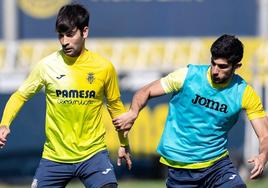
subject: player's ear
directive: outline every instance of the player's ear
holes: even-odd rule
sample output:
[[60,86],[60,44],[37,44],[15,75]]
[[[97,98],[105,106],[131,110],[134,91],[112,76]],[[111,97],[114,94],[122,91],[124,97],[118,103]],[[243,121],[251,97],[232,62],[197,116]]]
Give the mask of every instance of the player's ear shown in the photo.
[[235,70],[240,68],[242,65],[242,63],[238,63],[234,66]]
[[83,28],[82,35],[85,40],[88,36],[89,31],[89,27],[87,26]]

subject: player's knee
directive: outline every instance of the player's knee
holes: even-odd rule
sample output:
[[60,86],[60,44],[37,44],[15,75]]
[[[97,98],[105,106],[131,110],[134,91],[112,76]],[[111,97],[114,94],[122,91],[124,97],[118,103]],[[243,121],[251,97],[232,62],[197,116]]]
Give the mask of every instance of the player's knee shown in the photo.
[[102,188],[117,188],[117,184],[115,183],[110,183],[108,184],[107,184],[101,187]]

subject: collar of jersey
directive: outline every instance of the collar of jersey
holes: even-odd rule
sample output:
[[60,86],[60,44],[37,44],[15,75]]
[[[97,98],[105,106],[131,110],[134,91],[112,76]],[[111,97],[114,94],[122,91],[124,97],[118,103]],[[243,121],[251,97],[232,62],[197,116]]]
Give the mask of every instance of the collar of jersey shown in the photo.
[[76,57],[73,57],[65,55],[63,51],[61,49],[60,53],[61,53],[65,63],[69,65],[73,65],[76,64],[74,65],[80,64],[86,61],[89,57],[90,52],[86,49],[83,52],[83,53]]

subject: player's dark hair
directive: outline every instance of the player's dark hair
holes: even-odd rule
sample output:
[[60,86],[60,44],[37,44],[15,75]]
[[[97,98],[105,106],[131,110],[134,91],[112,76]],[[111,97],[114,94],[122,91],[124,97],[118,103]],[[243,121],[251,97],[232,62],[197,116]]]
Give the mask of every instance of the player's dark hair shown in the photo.
[[211,51],[212,59],[213,60],[220,58],[223,58],[227,60],[227,62],[232,64],[235,65],[241,61],[243,57],[243,45],[241,41],[237,38],[234,36],[225,34],[221,36],[212,44],[210,51]]
[[88,26],[90,17],[89,13],[82,5],[78,4],[68,4],[61,7],[61,8],[58,13],[56,21],[56,31],[59,33],[63,33],[68,32],[72,30],[76,27],[82,32],[85,27]]

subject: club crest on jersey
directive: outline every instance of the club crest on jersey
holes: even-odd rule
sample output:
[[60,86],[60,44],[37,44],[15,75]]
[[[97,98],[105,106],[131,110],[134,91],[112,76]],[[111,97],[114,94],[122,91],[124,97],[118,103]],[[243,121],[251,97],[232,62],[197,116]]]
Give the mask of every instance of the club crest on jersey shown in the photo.
[[91,85],[94,81],[95,79],[94,73],[88,73],[88,75],[87,79]]

